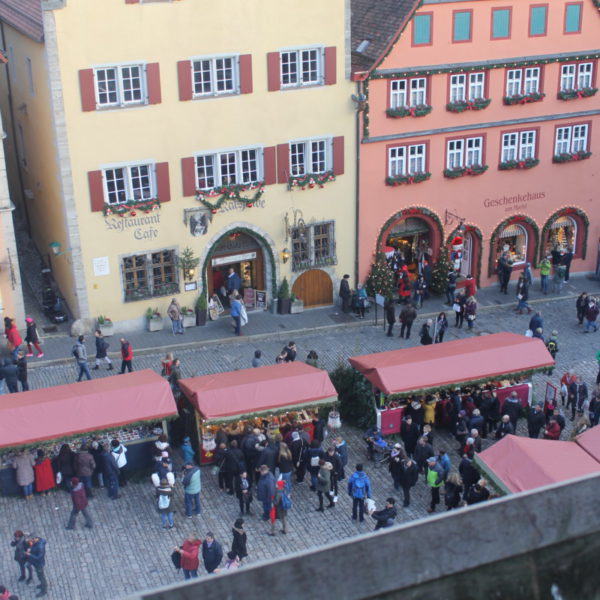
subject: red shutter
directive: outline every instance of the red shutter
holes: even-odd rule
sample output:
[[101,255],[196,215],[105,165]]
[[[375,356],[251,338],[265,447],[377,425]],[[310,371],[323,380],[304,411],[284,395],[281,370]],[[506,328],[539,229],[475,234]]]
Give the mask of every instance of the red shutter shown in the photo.
[[82,109],[84,111],[96,111],[96,102],[94,80],[94,74],[93,69],[83,69],[79,71],[79,78]]
[[162,162],[155,165],[157,196],[161,204],[171,200],[170,189],[169,167],[167,162]]
[[276,146],[270,147],[265,147],[263,152],[264,172],[264,181],[265,185],[269,185],[277,183],[276,151]]
[[196,173],[195,158],[190,157],[188,158],[183,158],[181,162],[182,164],[183,197],[196,195]]
[[277,145],[277,179],[278,183],[288,183],[289,175],[289,145],[286,143]]
[[105,202],[102,171],[98,170],[88,172],[88,179],[90,194],[92,212],[96,212],[103,211]]
[[157,104],[161,102],[160,70],[159,63],[148,63],[146,66],[147,88],[148,92],[148,104]]
[[344,136],[333,137],[333,170],[335,176],[344,174]]
[[337,79],[336,72],[337,72],[336,65],[336,47],[325,47],[325,85],[331,85],[336,84]]
[[271,52],[267,54],[268,82],[268,91],[276,91],[280,90],[280,52]]
[[139,0],[125,0],[126,5],[127,4],[130,4],[139,3]]
[[239,56],[239,65],[240,87],[240,93],[243,94],[252,93],[253,89],[252,74],[252,55],[247,54]]
[[191,61],[187,60],[177,62],[179,91],[179,101],[187,101],[191,100],[193,96],[192,83]]

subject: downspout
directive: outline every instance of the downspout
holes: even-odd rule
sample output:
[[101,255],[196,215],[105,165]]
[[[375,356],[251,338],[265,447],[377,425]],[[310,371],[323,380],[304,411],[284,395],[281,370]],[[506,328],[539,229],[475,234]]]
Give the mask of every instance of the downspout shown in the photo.
[[[356,157],[356,165],[355,184],[356,188],[355,193],[355,250],[354,281],[358,283],[359,281],[359,240],[360,226],[359,228],[360,210],[360,148],[361,144],[360,137],[360,118],[361,110],[360,106],[356,106],[356,122],[355,143],[356,147],[355,151]],[[359,80],[357,83],[357,97],[360,98],[362,92],[361,89],[361,84]]]

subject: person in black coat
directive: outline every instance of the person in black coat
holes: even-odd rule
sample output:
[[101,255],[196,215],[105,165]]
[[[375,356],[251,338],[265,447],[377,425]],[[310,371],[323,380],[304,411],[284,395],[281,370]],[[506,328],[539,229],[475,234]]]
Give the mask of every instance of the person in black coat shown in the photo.
[[410,504],[410,490],[417,483],[419,473],[417,464],[412,459],[408,458],[402,461],[402,466],[400,474],[400,487],[402,488],[404,497],[403,506],[407,508]]
[[402,421],[400,433],[401,438],[404,444],[405,450],[408,456],[412,457],[414,453],[415,449],[420,433],[418,425],[414,424],[411,416],[406,416]]
[[219,566],[223,557],[223,552],[220,543],[216,541],[212,532],[208,532],[205,537],[205,539],[202,544],[202,554],[203,560],[207,573],[213,573]]
[[420,472],[426,472],[426,466],[428,459],[434,456],[434,452],[432,446],[428,442],[426,437],[422,435],[419,439],[415,449],[413,457],[418,466]]
[[66,489],[70,492],[71,490],[71,480],[75,475],[74,461],[75,455],[68,444],[64,443],[61,447],[57,456],[55,459],[55,471],[62,473],[62,481]]
[[335,446],[328,447],[324,457],[324,461],[328,462],[332,465],[332,469],[330,473],[331,481],[331,488],[334,492],[334,496],[338,496],[338,483],[343,476],[343,465],[340,457],[336,450]]
[[342,310],[344,313],[348,313],[350,309],[350,303],[351,293],[349,284],[349,280],[350,276],[346,273],[340,283],[339,294],[342,301]]
[[505,400],[502,411],[502,415],[508,415],[514,430],[516,433],[518,421],[521,411],[521,403],[516,393],[517,392],[512,392],[510,396]]
[[496,439],[501,439],[507,435],[511,434],[515,434],[515,431],[510,419],[509,415],[504,414],[502,417],[501,421],[498,426],[496,430],[495,435]]
[[1,367],[0,365],[0,372],[2,376],[6,383],[8,389],[10,393],[16,393],[19,391],[18,386],[17,365],[9,359],[4,359]]
[[230,442],[229,451],[226,457],[227,471],[233,476],[247,469],[243,452],[239,449],[237,440],[234,439]]
[[229,450],[224,442],[221,442],[215,452],[215,464],[218,468],[218,481],[219,489],[232,495],[232,475],[228,470],[228,458]]
[[29,389],[28,383],[27,360],[24,349],[20,349],[18,353],[16,362],[17,372],[17,378],[21,385],[21,391],[28,391]]
[[290,445],[291,453],[296,475],[296,483],[303,483],[306,470],[306,460],[307,446],[297,430],[292,433],[292,441]]
[[537,403],[530,411],[527,419],[528,429],[528,434],[530,438],[538,439],[540,431],[544,428],[546,421],[543,411],[543,403]]
[[489,499],[490,493],[486,486],[486,481],[483,479],[481,479],[471,487],[465,498],[468,505],[479,503],[485,501]]
[[258,459],[257,466],[267,465],[271,473],[275,473],[275,471],[277,464],[277,460],[278,452],[274,442],[269,440],[264,447]]
[[314,428],[313,439],[318,440],[321,445],[324,439],[324,435],[326,423],[324,419],[320,415],[316,414],[312,420],[313,428]]
[[389,337],[392,337],[392,330],[395,323],[396,318],[395,313],[395,308],[393,299],[387,298],[385,301],[384,307],[385,317],[388,324],[387,333],[385,334]]
[[404,452],[403,452],[400,444],[395,444],[394,448],[391,453],[389,461],[389,466],[388,468],[394,484],[394,489],[398,491],[401,487],[400,482],[401,474],[403,466],[403,461],[405,458]]
[[450,474],[445,482],[445,502],[448,511],[456,508],[459,506],[463,489],[462,483],[457,473]]
[[107,351],[109,344],[104,338],[100,330],[98,328],[95,332],[95,344],[96,350],[95,365],[92,370],[98,370],[100,365],[100,361],[105,361],[108,365],[107,369],[112,371],[113,365],[111,359],[107,356]]
[[242,471],[236,475],[234,479],[234,488],[236,497],[238,498],[240,510],[240,515],[244,515],[244,511],[249,515],[251,514],[250,505],[253,499],[252,492],[252,486],[253,482],[251,477],[249,477],[246,471]]
[[310,445],[306,454],[306,469],[309,473],[311,478],[311,485],[310,487],[311,491],[316,491],[318,481],[319,461],[324,458],[324,453],[318,440],[313,440]]
[[472,459],[465,454],[462,459],[459,465],[459,472],[463,482],[463,499],[466,499],[469,490],[471,486],[476,484],[480,477],[479,473],[473,464]]
[[386,505],[384,509],[377,511],[371,511],[370,516],[377,521],[376,522],[375,530],[392,526],[397,515],[397,511],[395,505],[395,500],[392,496],[386,499]]
[[244,523],[243,519],[240,518],[235,521],[232,531],[233,539],[231,548],[231,552],[235,553],[241,562],[248,555],[247,550],[247,535],[243,527]]

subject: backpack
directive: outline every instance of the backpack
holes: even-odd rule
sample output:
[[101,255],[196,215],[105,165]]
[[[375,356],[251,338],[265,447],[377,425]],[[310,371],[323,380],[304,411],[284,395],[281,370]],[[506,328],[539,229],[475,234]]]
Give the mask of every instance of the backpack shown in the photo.
[[557,344],[554,340],[549,340],[546,345],[548,350],[550,354],[554,356],[556,353],[558,349]]
[[168,495],[160,494],[158,500],[158,506],[159,510],[161,510],[168,509],[170,505],[170,498]]
[[290,510],[292,507],[292,502],[286,492],[282,492],[281,497],[281,505],[282,509],[286,510]]
[[79,349],[77,344],[73,346],[72,350],[72,354],[78,361],[79,359]]
[[365,489],[366,485],[364,476],[360,478],[355,478],[352,485],[352,494],[354,498],[361,499],[365,497]]

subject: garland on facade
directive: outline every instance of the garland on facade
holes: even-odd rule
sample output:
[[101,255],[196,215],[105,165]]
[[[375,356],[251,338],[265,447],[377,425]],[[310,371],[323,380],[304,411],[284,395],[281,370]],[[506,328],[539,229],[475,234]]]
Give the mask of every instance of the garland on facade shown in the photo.
[[154,210],[160,210],[160,202],[158,198],[152,198],[154,199],[142,200],[131,200],[124,203],[116,204],[104,204],[103,212],[104,216],[117,215],[123,217],[129,213],[129,216],[135,217],[137,214],[136,210],[141,210],[147,214]]
[[386,178],[386,185],[391,186],[408,185],[416,183],[420,183],[427,180],[431,177],[431,172],[423,172],[421,173],[417,173],[410,175],[404,175]]
[[598,92],[598,88],[587,87],[580,89],[560,90],[557,95],[558,99],[566,101],[578,98],[592,97]]
[[477,98],[477,99],[466,101],[468,100],[462,100],[453,102],[449,102],[446,106],[446,110],[450,112],[459,113],[469,110],[482,110],[488,107],[491,102],[490,98],[487,99],[483,98]]
[[[481,283],[482,260],[483,248],[483,238],[481,230],[476,226],[463,224],[466,232],[475,234],[479,241],[479,245],[477,257],[477,266],[474,275],[476,279],[477,287],[480,287]],[[458,234],[460,226],[457,226],[449,235],[446,240],[446,246],[451,246],[452,241]]]
[[527,158],[527,159],[516,161],[518,160],[511,160],[499,163],[498,167],[500,171],[501,170],[524,169],[530,169],[535,167],[540,163],[539,159],[533,158]]
[[414,217],[421,215],[428,217],[434,221],[437,226],[438,226],[441,238],[443,239],[443,226],[441,221],[437,214],[428,208],[422,207],[409,207],[411,208],[406,208],[396,213],[385,222],[379,233],[377,241],[376,252],[380,252],[384,242],[383,237],[387,230],[397,221],[403,218]]
[[363,111],[363,134],[365,138],[369,138],[369,127],[370,119],[369,114],[370,110],[369,99],[369,79],[366,79],[363,83],[363,93],[366,98],[365,103],[365,107]]
[[582,160],[586,160],[592,156],[592,152],[582,150],[572,153],[562,153],[558,155],[553,155],[553,163],[563,163],[577,161]]
[[[589,219],[584,211],[576,207],[563,207],[551,215],[542,229],[541,239],[543,244],[547,240],[553,222],[560,217],[574,215],[578,217],[583,221],[584,227],[584,239],[582,249],[582,258],[585,259],[587,252],[587,247],[589,224]],[[539,260],[544,259],[544,249],[543,246],[540,250]]]
[[386,111],[387,116],[393,118],[402,118],[407,116],[418,117],[422,117],[432,112],[432,106],[425,104],[420,104],[415,106],[409,107],[388,108]]
[[600,0],[592,0],[595,7],[596,6],[600,12]]
[[488,165],[472,165],[468,167],[458,167],[451,169],[445,169],[443,173],[445,177],[451,179],[455,179],[460,178],[464,176],[476,176],[480,175],[484,173],[489,169]]
[[539,252],[539,239],[540,241],[539,228],[536,222],[531,218],[524,215],[515,215],[504,220],[495,228],[490,240],[490,248],[488,270],[488,276],[490,277],[494,274],[495,252],[496,245],[500,232],[509,225],[515,224],[524,223],[530,226],[534,233],[535,243],[533,255],[534,259],[533,267],[537,267],[536,263]]
[[517,94],[510,96],[503,96],[503,103],[506,105],[513,105],[531,103],[542,101],[546,94],[542,92],[532,92],[528,94]]
[[[197,190],[196,199],[200,202],[214,214],[216,214],[218,210],[226,200],[233,200],[243,203],[250,209],[264,194],[264,181],[247,184],[235,184],[227,186],[223,186],[204,191]],[[244,192],[251,191],[255,190],[253,197],[245,197],[241,195]],[[207,198],[215,198],[220,196],[216,202],[212,202]]]
[[300,187],[303,191],[307,187],[312,189],[317,186],[322,189],[325,184],[337,180],[332,170],[327,172],[320,174],[307,174],[303,176],[290,177],[288,181],[288,190],[291,190],[295,187]]

